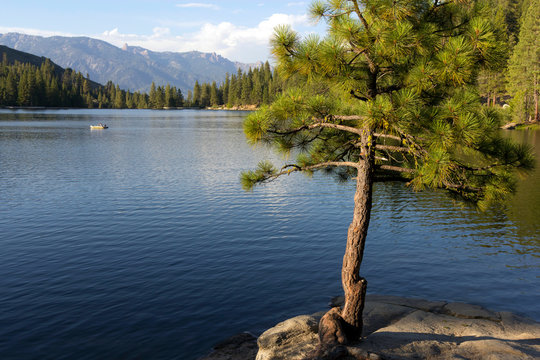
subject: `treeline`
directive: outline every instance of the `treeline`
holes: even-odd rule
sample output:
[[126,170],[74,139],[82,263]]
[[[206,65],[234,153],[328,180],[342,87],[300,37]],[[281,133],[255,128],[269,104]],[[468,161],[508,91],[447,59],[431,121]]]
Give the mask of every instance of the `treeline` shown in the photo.
[[478,88],[485,100],[487,106],[498,106],[504,103],[510,103],[513,117],[518,121],[540,121],[539,109],[540,83],[540,0],[486,0],[491,9],[498,37],[503,44],[504,53],[498,66],[482,72],[479,77]]
[[225,107],[230,108],[251,105],[257,106],[271,103],[275,96],[283,91],[283,89],[286,85],[285,81],[281,79],[276,71],[272,71],[268,61],[263,66],[249,69],[246,73],[239,69],[236,74],[231,75],[227,74],[225,80],[218,85],[215,81],[211,83],[202,83],[196,82],[192,90],[188,91],[186,105],[203,108],[208,107]]
[[160,86],[156,87],[153,82],[150,94],[122,90],[116,85],[110,81],[104,86],[94,83],[80,73],[68,68],[62,71],[55,70],[53,63],[48,58],[39,66],[28,63],[15,62],[10,64],[4,53],[0,67],[0,106],[42,107],[63,107],[98,108],[161,109],[165,107],[181,107],[185,104],[181,90],[168,84],[164,87]]
[[92,91],[89,81],[80,74],[69,69],[64,70],[61,74],[54,70],[54,66],[48,59],[38,67],[29,63],[19,63],[9,64],[4,54],[0,69],[0,104],[10,106],[47,106],[70,107],[84,107],[88,100],[88,96]]

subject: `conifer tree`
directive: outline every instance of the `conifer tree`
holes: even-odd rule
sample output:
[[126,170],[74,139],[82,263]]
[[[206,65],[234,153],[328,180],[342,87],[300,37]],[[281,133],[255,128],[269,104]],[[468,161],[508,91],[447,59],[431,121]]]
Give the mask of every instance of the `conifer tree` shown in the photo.
[[198,107],[202,105],[200,104],[201,92],[201,87],[198,81],[196,81],[194,87],[192,95],[193,96],[192,101],[192,106]]
[[228,73],[226,75],[225,83],[223,84],[222,91],[222,104],[228,104],[228,98],[230,82],[230,77]]
[[184,106],[184,97],[182,92],[180,88],[179,87],[176,91],[176,95],[175,99],[176,103],[176,107],[180,107]]
[[171,87],[169,83],[168,82],[165,88],[164,99],[165,108],[166,107],[175,107],[174,98]]
[[155,108],[158,109],[163,109],[163,108],[165,105],[165,91],[164,89],[161,85],[157,87],[156,92],[156,101]]
[[6,105],[11,105],[9,106],[16,105],[16,104],[18,92],[17,85],[17,81],[16,77],[15,72],[12,68],[8,72],[5,85],[5,101]]
[[266,143],[287,154],[294,150],[296,161],[278,169],[268,162],[261,162],[256,170],[242,173],[242,184],[246,189],[294,172],[310,173],[324,169],[332,173],[340,180],[355,179],[356,187],[352,220],[348,233],[342,271],[342,283],[345,294],[345,306],[330,310],[321,320],[319,328],[320,344],[317,356],[322,356],[334,346],[359,339],[362,329],[362,315],[367,282],[359,273],[371,214],[373,183],[382,179],[402,179],[413,189],[441,189],[477,204],[482,210],[514,191],[514,169],[529,169],[534,162],[527,148],[500,139],[495,111],[481,106],[475,86],[478,70],[500,62],[502,54],[492,24],[484,15],[488,14],[479,2],[466,0],[432,1],[425,0],[403,1],[328,0],[314,2],[310,9],[312,17],[328,22],[328,31],[324,40],[312,35],[302,39],[288,27],[278,27],[272,40],[272,51],[278,62],[279,72],[289,76],[296,88],[289,89],[271,104],[248,116],[243,126],[249,142]]
[[115,92],[114,103],[114,107],[120,109],[124,108],[126,107],[125,92],[120,89],[119,85],[116,85]]
[[210,88],[209,84],[205,83],[204,82],[201,86],[201,91],[199,101],[199,106],[202,108],[208,107],[210,104]]
[[217,85],[215,81],[213,81],[211,86],[210,89],[210,97],[209,101],[210,105],[214,107],[219,105],[220,104],[220,100],[219,98]]
[[156,86],[154,82],[152,82],[149,94],[149,99],[150,107],[155,108],[157,108],[157,101],[158,103],[157,96],[157,91]]
[[227,98],[227,107],[231,107],[235,105],[236,104],[237,96],[237,89],[238,85],[237,78],[234,74],[231,77]]
[[252,80],[251,82],[252,73],[251,68],[248,73],[244,73],[242,76],[241,83],[241,92],[240,96],[241,104],[248,104],[250,103],[252,88]]
[[540,84],[540,0],[530,0],[522,18],[522,23],[519,34],[519,41],[515,47],[509,66],[509,85],[510,91],[513,96],[513,103],[514,115],[521,121],[525,120],[537,122],[540,121],[539,106]]
[[[495,34],[500,43],[501,53],[505,55],[492,66],[481,70],[478,77],[478,87],[481,95],[485,97],[488,106],[496,106],[498,98],[504,95],[506,91],[506,77],[507,61],[510,54],[510,45],[508,39],[508,30],[505,21],[504,11],[499,7],[492,6],[494,10],[493,9],[494,22],[493,20]],[[489,1],[490,5],[494,5],[494,1]]]

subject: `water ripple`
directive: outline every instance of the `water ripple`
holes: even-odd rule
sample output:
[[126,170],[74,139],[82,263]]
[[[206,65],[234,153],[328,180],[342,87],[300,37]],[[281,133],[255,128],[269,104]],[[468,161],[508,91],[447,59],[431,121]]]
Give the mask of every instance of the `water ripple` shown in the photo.
[[[215,340],[246,330],[257,333],[289,316],[322,310],[330,297],[340,293],[340,269],[353,203],[353,185],[339,185],[324,177],[289,176],[248,193],[239,189],[238,172],[254,167],[262,158],[283,162],[264,148],[249,148],[242,133],[242,115],[232,112],[178,111],[116,111],[60,110],[39,112],[0,111],[0,231],[2,250],[0,257],[0,358],[26,359],[99,358],[193,359],[204,353]],[[472,302],[496,309],[503,308],[540,319],[537,299],[539,228],[505,214],[478,214],[473,209],[457,207],[441,193],[414,193],[400,184],[376,184],[373,211],[362,273],[369,281],[369,292]],[[88,123],[107,122],[111,127],[105,132],[89,132]],[[528,197],[540,196],[529,190]]]

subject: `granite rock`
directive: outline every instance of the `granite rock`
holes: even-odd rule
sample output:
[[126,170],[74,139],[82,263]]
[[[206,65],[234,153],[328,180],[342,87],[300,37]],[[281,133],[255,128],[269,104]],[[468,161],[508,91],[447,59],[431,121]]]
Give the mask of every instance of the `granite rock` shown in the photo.
[[[346,347],[347,353],[342,359],[432,359],[436,360],[457,359],[540,359],[540,324],[530,319],[524,318],[508,312],[494,312],[475,305],[456,303],[434,302],[420,299],[402,298],[393,296],[367,295],[364,311],[364,338],[356,344]],[[281,323],[262,334],[258,340],[259,349],[257,360],[303,359],[318,345],[317,324],[320,314],[300,316]],[[339,299],[333,303],[339,305]]]

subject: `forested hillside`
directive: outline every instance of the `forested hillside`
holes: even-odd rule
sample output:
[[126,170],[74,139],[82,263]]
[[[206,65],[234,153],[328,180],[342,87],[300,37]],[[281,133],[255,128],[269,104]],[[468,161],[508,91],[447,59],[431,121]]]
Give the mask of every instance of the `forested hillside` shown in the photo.
[[504,44],[504,52],[503,60],[496,66],[481,73],[479,79],[478,87],[488,106],[498,106],[504,104],[510,104],[513,119],[519,122],[526,121],[539,121],[538,109],[540,60],[540,0],[488,0],[487,4],[491,11],[494,23],[498,26],[497,30],[500,41]]
[[179,107],[183,106],[183,96],[180,90],[169,85],[154,87],[151,96],[145,93],[124,91],[110,81],[104,86],[92,81],[79,72],[69,69],[63,69],[46,58],[42,58],[29,54],[4,47],[0,51],[2,58],[0,65],[0,106],[49,107],[111,108],[148,108]]
[[91,79],[104,84],[108,81],[112,81],[123,89],[134,91],[149,92],[152,80],[159,84],[165,84],[169,83],[185,92],[193,87],[195,80],[209,82],[213,80],[220,81],[224,79],[227,72],[232,73],[245,64],[237,64],[215,53],[205,53],[196,51],[184,52],[157,52],[135,46],[130,46],[126,44],[120,48],[104,41],[86,37],[71,37],[59,36],[45,37],[14,33],[0,34],[0,44],[22,51],[46,57],[64,68],[72,68],[85,74],[89,74]]

